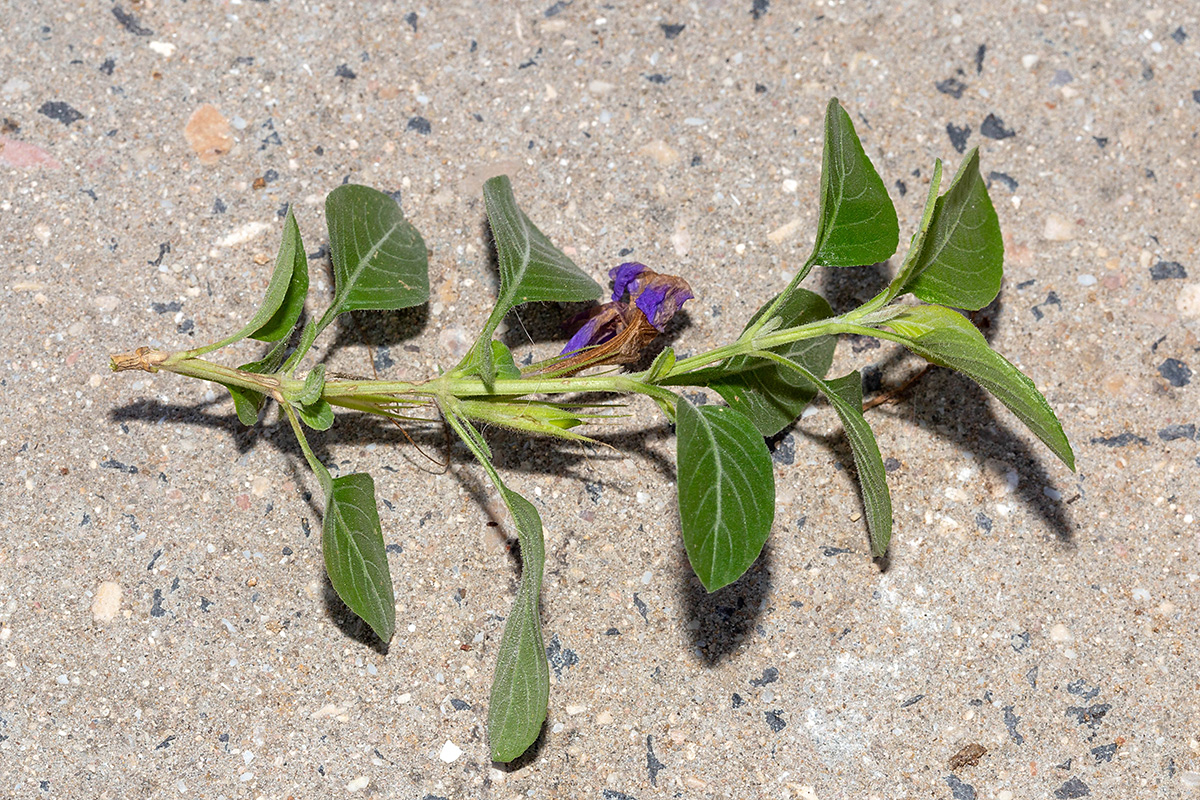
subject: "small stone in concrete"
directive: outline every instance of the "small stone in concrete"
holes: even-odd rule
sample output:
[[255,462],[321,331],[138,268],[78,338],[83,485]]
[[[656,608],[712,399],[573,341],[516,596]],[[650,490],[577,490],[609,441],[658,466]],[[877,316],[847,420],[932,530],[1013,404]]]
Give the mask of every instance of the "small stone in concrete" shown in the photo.
[[118,583],[111,581],[103,581],[97,588],[92,605],[92,614],[94,621],[101,623],[108,623],[114,620],[119,612],[123,592],[121,587]]
[[1048,241],[1070,241],[1076,238],[1076,227],[1071,221],[1060,215],[1052,213],[1047,216],[1043,228],[1042,238]]

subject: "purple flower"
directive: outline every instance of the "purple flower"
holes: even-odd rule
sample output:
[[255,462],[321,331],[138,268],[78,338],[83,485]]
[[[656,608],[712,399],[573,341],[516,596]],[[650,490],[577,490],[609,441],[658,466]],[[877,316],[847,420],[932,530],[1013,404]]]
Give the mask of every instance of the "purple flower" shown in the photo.
[[568,354],[607,342],[638,321],[635,315],[640,312],[656,332],[662,332],[668,322],[686,301],[694,297],[687,282],[679,277],[658,273],[639,263],[626,262],[608,272],[614,283],[612,302],[590,309],[572,320],[570,324],[581,324],[561,353]]

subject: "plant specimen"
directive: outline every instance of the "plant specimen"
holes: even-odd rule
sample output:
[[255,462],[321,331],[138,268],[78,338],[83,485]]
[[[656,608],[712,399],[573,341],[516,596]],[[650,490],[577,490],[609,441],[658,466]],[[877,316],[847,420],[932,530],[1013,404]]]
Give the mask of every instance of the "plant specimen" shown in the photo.
[[[548,667],[538,610],[545,555],[542,522],[535,505],[503,483],[482,430],[490,426],[587,443],[587,426],[613,413],[601,395],[645,394],[675,426],[680,530],[691,566],[708,592],[735,582],[759,556],[774,522],[774,473],[765,440],[792,424],[820,393],[843,424],[858,474],[873,555],[884,556],[892,532],[892,507],[880,451],[864,415],[860,373],[827,378],[838,334],[859,334],[898,342],[930,363],[960,371],[991,392],[1073,470],[1073,453],[1058,420],[1032,381],[996,352],[959,309],[979,310],[993,301],[1001,285],[1003,246],[999,223],[979,171],[977,151],[969,152],[943,195],[941,161],[935,162],[923,215],[895,277],[877,296],[851,311],[835,315],[825,298],[799,286],[815,266],[841,268],[873,264],[893,257],[900,237],[896,212],[880,177],[865,154],[848,115],[835,98],[827,107],[817,230],[811,254],[782,291],[763,305],[733,342],[686,358],[664,346],[644,370],[630,371],[694,291],[685,280],[633,262],[614,267],[610,300],[583,313],[561,354],[522,368],[494,334],[509,310],[532,301],[595,301],[603,289],[551,243],[518,206],[507,176],[492,178],[483,188],[500,278],[499,297],[462,362],[423,382],[366,380],[328,374],[322,362],[301,373],[300,366],[317,337],[342,313],[364,310],[395,310],[425,303],[429,294],[426,244],[390,196],[366,187],[346,184],[330,192],[325,203],[335,293],[326,311],[297,329],[308,292],[308,264],[296,221],[289,210],[276,263],[261,309],[239,332],[202,347],[171,353],[144,348],[112,357],[113,370],[163,370],[227,386],[241,423],[255,425],[268,398],[277,401],[325,495],[322,542],[326,570],[337,595],[386,643],[396,627],[393,592],[371,476],[361,472],[334,477],[313,453],[304,429],[324,431],[334,423],[334,406],[412,424],[445,424],[477,458],[514,519],[523,571],[498,650],[489,708],[491,758],[510,762],[532,745],[546,718],[549,689]],[[234,368],[203,357],[246,338],[275,343],[262,359]],[[676,388],[701,387],[718,393],[726,405],[694,404]]]

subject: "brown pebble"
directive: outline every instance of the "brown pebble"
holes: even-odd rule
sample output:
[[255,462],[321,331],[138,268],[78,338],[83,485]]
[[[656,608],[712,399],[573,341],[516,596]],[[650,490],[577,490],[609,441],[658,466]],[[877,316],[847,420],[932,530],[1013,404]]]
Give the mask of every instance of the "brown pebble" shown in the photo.
[[965,746],[949,758],[948,765],[950,770],[954,771],[966,766],[974,766],[987,752],[986,748],[977,743],[972,743]]
[[184,133],[189,145],[197,153],[201,164],[209,165],[214,164],[233,149],[234,141],[229,123],[216,107],[210,104],[205,104],[193,112],[185,127]]

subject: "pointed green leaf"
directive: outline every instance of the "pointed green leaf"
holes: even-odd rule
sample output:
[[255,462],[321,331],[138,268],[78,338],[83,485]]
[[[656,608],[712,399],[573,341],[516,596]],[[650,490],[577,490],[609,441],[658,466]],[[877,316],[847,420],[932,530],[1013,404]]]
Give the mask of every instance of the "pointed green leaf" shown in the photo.
[[677,434],[678,499],[683,538],[690,564],[708,592],[713,592],[737,580],[757,559],[768,536],[774,518],[775,492],[771,458],[761,435],[749,419],[731,408],[692,405],[682,396],[676,406]]
[[499,649],[489,704],[488,727],[492,761],[511,762],[525,752],[536,739],[546,717],[549,693],[549,672],[539,615],[539,600],[545,557],[542,523],[536,508],[525,498],[500,483],[498,487],[516,525],[521,551],[522,573],[516,597],[505,625]]
[[326,369],[325,364],[318,364],[307,375],[301,391],[296,397],[297,402],[303,406],[311,405],[321,398],[324,387],[324,381]]
[[296,408],[300,418],[306,425],[315,430],[322,431],[328,430],[334,424],[334,413],[330,404],[323,399],[319,399],[314,403],[307,405],[297,405]]
[[667,346],[657,355],[646,372],[644,380],[648,383],[654,383],[669,372],[675,365],[677,360],[676,355],[672,347]]
[[961,165],[946,194],[937,199],[927,233],[923,232],[915,259],[905,258],[913,261],[904,288],[924,301],[977,311],[989,304],[997,295],[1002,280],[1004,246],[998,218],[979,170],[978,151],[973,149]]
[[[706,385],[718,392],[730,406],[749,418],[763,436],[772,436],[793,422],[816,395],[818,387],[802,375],[779,364],[753,356],[738,356],[717,367],[685,375],[690,385]],[[801,288],[795,288],[775,310],[782,327],[793,327],[832,316],[833,312],[826,300],[819,295]],[[779,355],[803,365],[818,376],[824,376],[831,365],[837,337],[824,336],[798,341],[778,349]],[[764,305],[747,324],[747,328],[754,325],[764,311],[772,306],[774,300]]]
[[309,286],[307,259],[300,233],[292,210],[289,206],[285,219],[283,234],[274,270],[263,306],[247,328],[252,328],[261,317],[266,319],[247,336],[255,339],[271,342],[285,338],[291,333],[303,310]]
[[335,298],[331,306],[335,314],[355,310],[396,310],[425,303],[429,295],[427,252],[423,239],[414,226],[406,220],[397,202],[386,194],[364,186],[346,184],[335,189],[327,196],[325,207],[335,284]]
[[367,473],[354,473],[332,479],[327,490],[322,539],[326,569],[334,589],[345,604],[369,625],[385,644],[393,637],[395,623],[394,595],[376,502],[373,479]]
[[491,348],[486,344],[507,312],[519,304],[536,301],[576,302],[596,299],[602,294],[602,287],[584,273],[541,232],[517,205],[508,176],[499,176],[488,180],[484,186],[485,208],[496,247],[500,279],[500,289],[495,306],[474,348],[480,375],[489,386],[494,380],[495,370]]
[[911,281],[919,260],[937,205],[943,167],[941,159],[935,159],[934,167],[930,179],[930,184],[920,223],[917,231],[912,238],[909,249],[900,270],[879,298],[872,301],[869,305],[881,307],[902,293],[906,285]]
[[884,465],[875,437],[862,412],[862,378],[857,370],[843,377],[821,382],[822,390],[841,420],[853,455],[864,502],[871,542],[872,556],[882,557],[886,552],[892,534],[893,514]]
[[549,693],[549,672],[539,615],[539,601],[544,569],[545,549],[542,523],[537,509],[527,500],[504,484],[491,461],[486,442],[471,422],[459,414],[456,406],[442,407],[445,419],[479,461],[500,493],[513,518],[517,530],[522,566],[520,583],[501,638],[489,704],[488,731],[492,761],[510,762],[525,752],[537,738],[546,718]]
[[1007,407],[1070,468],[1074,470],[1074,454],[1057,418],[1033,382],[1002,356],[991,349],[980,332],[961,314],[942,306],[922,305],[908,308],[883,324],[902,337],[907,347],[930,362],[956,370],[970,377],[990,392]]
[[195,356],[203,355],[249,337],[264,341],[276,341],[284,338],[291,332],[303,310],[309,284],[306,255],[294,215],[290,206],[286,216],[276,264],[261,306],[248,324],[236,333],[219,341],[188,351]]
[[822,166],[820,206],[818,228],[812,260],[821,265],[840,267],[867,265],[886,260],[895,253],[899,238],[898,220],[894,207],[882,180],[865,153],[849,116],[835,97],[828,104],[825,120],[825,135]]
[[[238,386],[224,384],[231,394],[239,420],[246,426],[255,426],[262,408],[267,398],[263,393]],[[286,340],[274,346],[262,360],[247,363],[240,366],[239,370],[261,374],[271,374],[278,370],[283,358],[286,347]]]

